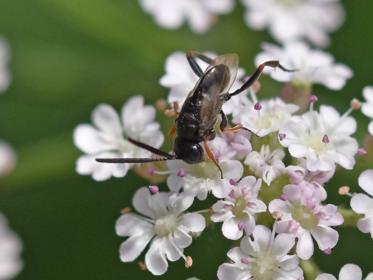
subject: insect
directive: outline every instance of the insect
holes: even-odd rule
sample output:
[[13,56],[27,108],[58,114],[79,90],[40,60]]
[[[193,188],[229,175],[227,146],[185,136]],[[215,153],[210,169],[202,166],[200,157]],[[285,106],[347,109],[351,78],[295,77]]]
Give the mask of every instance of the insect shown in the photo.
[[[279,62],[274,60],[262,63],[243,85],[238,89],[232,92],[228,92],[236,78],[239,60],[238,55],[233,53],[222,55],[212,59],[201,53],[193,51],[189,51],[185,54],[192,70],[200,78],[191,92],[190,92],[177,115],[174,126],[170,131],[175,137],[172,154],[165,152],[133,139],[128,139],[129,142],[160,157],[157,158],[101,158],[95,159],[99,162],[108,163],[143,163],[179,159],[191,164],[199,163],[205,160],[205,152],[218,168],[223,179],[223,174],[222,170],[207,143],[217,136],[214,128],[220,114],[221,120],[220,127],[221,131],[237,131],[244,128],[239,125],[232,127],[228,127],[228,120],[222,109],[223,104],[234,96],[239,94],[251,86],[259,78],[265,67],[279,68],[284,71],[290,72],[295,70],[289,70],[283,67]],[[201,69],[197,62],[197,58],[209,64],[205,72]]]

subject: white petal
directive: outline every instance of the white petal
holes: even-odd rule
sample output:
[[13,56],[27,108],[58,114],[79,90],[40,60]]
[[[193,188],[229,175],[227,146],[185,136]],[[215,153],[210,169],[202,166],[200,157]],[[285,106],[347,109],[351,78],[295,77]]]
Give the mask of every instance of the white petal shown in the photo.
[[243,280],[250,279],[251,274],[245,271],[244,271],[237,267],[233,264],[223,263],[225,264],[220,265],[218,269],[217,275],[219,280]]
[[365,191],[372,196],[373,196],[373,169],[369,169],[361,173],[358,180],[359,184],[360,187]]
[[352,198],[351,199],[351,207],[353,210],[354,211],[359,214],[365,214],[369,213],[373,211],[373,199],[364,194],[354,194]]
[[237,240],[242,237],[243,233],[243,231],[239,229],[238,224],[239,226],[239,222],[238,220],[234,218],[229,218],[231,219],[228,219],[223,222],[222,229],[223,235],[227,238],[233,240]]
[[304,232],[302,236],[299,238],[296,249],[296,254],[297,252],[298,257],[304,260],[308,260],[313,254],[314,250],[313,240],[312,242],[311,234],[308,232]]
[[152,232],[143,232],[145,233],[141,233],[133,235],[126,240],[126,241],[121,244],[120,249],[120,257],[123,262],[131,262],[133,261],[139,256],[146,246],[150,241],[154,235]]
[[241,247],[234,247],[228,251],[227,255],[230,259],[231,260],[236,263],[240,263],[242,258],[247,257],[247,255],[243,254],[243,253],[240,248]]
[[345,264],[340,271],[339,276],[339,280],[362,280],[362,271],[359,266],[358,266],[354,264]]
[[119,117],[114,108],[109,105],[105,104],[99,104],[94,110],[92,114],[92,121],[99,130],[114,137],[118,137],[120,139],[122,136],[122,130],[120,122]]
[[365,279],[363,280],[373,280],[373,273],[369,273]]
[[357,225],[358,228],[361,232],[366,233],[371,233],[372,239],[373,237],[373,218],[372,218],[366,217],[368,218],[363,218],[358,220]]
[[140,232],[146,233],[147,232],[151,232],[153,226],[149,223],[141,218],[141,217],[134,214],[128,213],[130,214],[124,214],[117,220],[115,228],[116,232],[117,235],[122,236],[130,236]]
[[272,232],[266,227],[261,225],[257,225],[253,233],[253,236],[255,244],[258,245],[259,250],[262,251],[266,250],[267,249],[270,242],[271,242]]
[[148,217],[154,218],[154,210],[149,207],[149,204],[151,199],[151,195],[148,188],[144,187],[138,189],[133,197],[132,202],[133,205],[137,212],[138,212]]
[[241,240],[240,245],[240,247],[243,253],[248,256],[254,256],[256,255],[256,251],[254,247],[253,243],[249,237],[247,236],[246,236]]
[[74,140],[74,144],[82,151],[88,154],[96,154],[105,151],[116,149],[117,147],[115,143],[103,138],[103,135],[96,129],[90,125],[80,125],[75,128],[73,135]]
[[180,228],[178,228],[173,234],[173,238],[175,245],[179,247],[180,248],[185,248],[189,246],[192,242],[192,238],[187,232]]
[[188,229],[188,231],[197,233],[203,231],[206,225],[206,223],[204,218],[202,215],[195,213],[188,213],[190,214],[183,215],[182,219],[180,223]]
[[337,280],[336,277],[331,274],[323,273],[321,274],[319,274],[316,279],[317,280]]
[[168,263],[162,248],[162,242],[158,239],[154,239],[148,251],[145,256],[145,263],[148,270],[154,275],[161,275],[165,273],[167,271],[168,267]]
[[279,257],[286,255],[291,249],[294,246],[295,242],[295,238],[290,234],[283,233],[278,235],[277,235],[273,243],[272,250],[273,254]]

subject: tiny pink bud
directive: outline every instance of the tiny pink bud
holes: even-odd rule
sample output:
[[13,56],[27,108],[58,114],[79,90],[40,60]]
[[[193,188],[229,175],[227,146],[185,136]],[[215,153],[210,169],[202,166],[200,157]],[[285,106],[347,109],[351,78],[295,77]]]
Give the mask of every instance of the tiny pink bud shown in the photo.
[[360,156],[365,156],[367,153],[366,149],[362,147],[360,149],[359,147],[357,154]]
[[286,134],[284,133],[279,133],[278,136],[279,136],[279,140],[281,141],[285,139],[286,138]]
[[157,194],[159,191],[159,187],[155,185],[150,185],[149,188],[149,192],[150,190],[151,194]]
[[181,177],[185,177],[186,173],[187,172],[183,169],[181,169],[177,172],[177,176]]
[[241,222],[238,224],[238,228],[241,232],[245,227],[245,224]]
[[276,211],[275,210],[272,214],[271,212],[272,217],[276,220],[277,220],[281,219],[282,215],[280,212]]
[[237,186],[237,182],[233,179],[230,179],[229,181],[230,185],[235,186]]
[[330,255],[331,255],[332,251],[332,249],[330,248],[325,249],[323,252],[325,253],[323,254]]
[[258,111],[262,109],[262,105],[258,102],[254,105],[254,109]]
[[309,97],[309,101],[312,103],[314,103],[318,101],[318,97],[316,95],[312,95]]
[[149,167],[147,171],[147,172],[150,176],[154,176],[156,171],[154,167]]
[[322,139],[322,141],[324,144],[328,144],[330,141],[328,135],[325,134]]
[[241,258],[241,263],[246,264],[246,265],[250,264],[250,259],[248,258]]
[[193,260],[191,256],[187,256],[185,259],[185,268],[189,268],[192,267],[193,263]]
[[286,194],[282,194],[280,197],[281,200],[286,201],[288,200],[288,196]]
[[338,191],[339,195],[345,195],[349,194],[350,188],[347,186],[344,186],[340,187]]

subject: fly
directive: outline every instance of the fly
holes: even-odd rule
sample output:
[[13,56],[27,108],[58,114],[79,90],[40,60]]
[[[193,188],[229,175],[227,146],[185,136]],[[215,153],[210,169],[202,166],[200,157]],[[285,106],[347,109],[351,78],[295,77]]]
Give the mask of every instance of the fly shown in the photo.
[[[223,173],[221,168],[208,145],[208,142],[214,139],[216,135],[214,128],[220,114],[222,120],[220,124],[221,131],[235,131],[246,128],[239,125],[232,127],[228,127],[228,120],[222,109],[223,104],[229,100],[234,96],[239,94],[249,88],[259,78],[265,67],[279,68],[284,71],[289,72],[294,71],[284,68],[277,60],[267,61],[259,65],[256,70],[240,88],[232,92],[228,92],[236,78],[239,60],[238,55],[234,53],[222,55],[214,59],[209,58],[203,54],[193,51],[189,51],[185,54],[192,70],[199,78],[194,88],[189,94],[176,118],[175,123],[169,133],[175,136],[172,153],[165,152],[134,139],[128,138],[129,142],[160,157],[157,158],[99,158],[95,160],[104,163],[145,163],[159,161],[176,160],[174,159],[182,160],[189,164],[195,164],[205,161],[205,152],[210,160],[212,160],[219,170],[223,179]],[[201,69],[196,60],[197,58],[209,64],[208,68],[204,71]],[[178,108],[173,108],[177,112]]]

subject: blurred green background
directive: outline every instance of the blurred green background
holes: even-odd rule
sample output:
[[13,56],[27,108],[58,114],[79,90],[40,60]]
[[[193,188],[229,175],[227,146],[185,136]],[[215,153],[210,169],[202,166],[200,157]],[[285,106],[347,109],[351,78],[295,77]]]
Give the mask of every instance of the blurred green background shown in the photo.
[[[254,69],[253,58],[260,49],[260,42],[272,40],[266,32],[254,32],[244,25],[242,5],[237,5],[233,13],[220,18],[219,22],[205,35],[195,35],[186,27],[177,31],[163,30],[155,24],[151,17],[144,13],[135,0],[0,0],[0,35],[7,39],[12,49],[11,68],[13,80],[9,90],[0,97],[0,137],[15,146],[19,158],[16,170],[11,175],[0,179],[0,209],[8,218],[12,227],[22,238],[24,245],[23,257],[25,266],[18,279],[155,279],[151,274],[139,270],[136,263],[123,265],[118,258],[118,247],[123,240],[114,234],[114,224],[122,208],[130,205],[131,197],[137,188],[147,183],[132,172],[124,179],[115,179],[102,183],[95,182],[89,177],[82,177],[75,173],[75,161],[80,153],[72,144],[72,130],[78,124],[90,121],[90,113],[99,102],[113,104],[118,110],[129,96],[143,94],[148,104],[167,95],[167,90],[159,86],[158,80],[164,72],[164,60],[172,51],[193,49],[201,51],[212,50],[219,53],[236,52],[240,55],[241,63],[249,72]],[[361,89],[372,82],[373,22],[372,18],[373,4],[371,0],[355,1],[343,1],[347,12],[347,21],[339,31],[332,35],[332,45],[328,50],[340,61],[350,66],[356,75],[341,92],[331,92],[322,87],[314,88],[322,102],[329,103],[344,111],[352,97],[361,98]],[[215,280],[218,265],[224,261],[226,252],[232,243],[221,238],[220,230],[217,226],[214,230],[207,230],[186,252],[194,257],[194,266],[188,270],[183,269],[183,262],[171,263],[169,271],[161,279],[184,279],[193,275],[205,280]],[[340,229],[340,241],[331,257],[316,253],[316,261],[324,271],[336,273],[343,264],[350,262],[358,263],[366,272],[373,271],[373,242],[370,237],[352,229]],[[335,195],[340,185],[349,185],[356,191],[356,179],[362,169],[373,166],[371,153],[367,159],[360,161],[355,172],[338,171],[336,178],[327,185],[330,195],[329,201],[348,204],[348,198]],[[261,95],[276,95],[281,85],[263,76]],[[361,130],[357,134],[361,141],[367,130],[368,120],[356,112]]]

